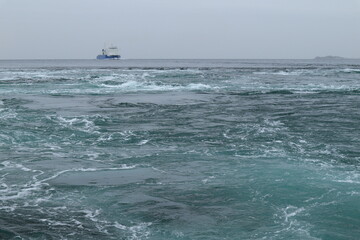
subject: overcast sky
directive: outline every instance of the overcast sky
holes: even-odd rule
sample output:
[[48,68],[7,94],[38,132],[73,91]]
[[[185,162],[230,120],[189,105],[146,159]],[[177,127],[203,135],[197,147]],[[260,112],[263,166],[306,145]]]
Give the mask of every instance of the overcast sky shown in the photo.
[[128,59],[141,58],[258,58],[312,58],[316,56],[335,55],[352,58],[360,58],[360,0],[32,0],[0,0],[0,59],[94,59],[105,43],[118,45],[123,57]]

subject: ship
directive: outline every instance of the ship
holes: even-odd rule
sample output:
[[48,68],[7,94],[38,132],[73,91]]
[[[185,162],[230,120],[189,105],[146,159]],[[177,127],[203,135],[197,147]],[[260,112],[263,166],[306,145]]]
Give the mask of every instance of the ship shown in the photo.
[[122,57],[119,54],[118,48],[115,46],[110,46],[110,47],[102,49],[102,54],[99,55],[95,58],[100,60],[107,59],[119,59]]

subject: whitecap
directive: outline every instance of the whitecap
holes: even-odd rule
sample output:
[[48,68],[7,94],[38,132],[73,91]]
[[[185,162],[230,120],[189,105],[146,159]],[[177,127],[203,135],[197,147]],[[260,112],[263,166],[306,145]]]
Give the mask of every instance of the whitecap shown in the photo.
[[360,73],[360,69],[350,68],[344,68],[346,69],[342,69],[338,70],[341,72],[348,73]]
[[4,108],[6,109],[0,109],[0,119],[10,119],[17,118],[18,114],[13,110],[9,109],[11,110]]
[[164,91],[162,92],[171,91],[183,91],[187,90],[194,91],[199,90],[218,89],[218,87],[214,87],[206,84],[198,83],[189,83],[191,84],[180,86],[182,85],[172,85],[162,84],[150,82],[141,82],[133,80],[132,80],[125,82],[118,85],[112,85],[101,83],[100,86],[106,88],[110,88],[115,90],[119,90],[125,92],[147,91]]
[[113,226],[118,229],[122,230],[126,230],[129,229],[125,226],[121,224],[120,224],[116,221]]
[[137,145],[140,145],[138,146],[144,145],[150,141],[148,140],[144,140],[140,141]]
[[147,228],[153,224],[150,222],[145,222],[132,226],[129,227],[121,224],[116,221],[115,221],[113,225],[112,226],[120,230],[127,231],[129,231],[131,234],[132,235],[130,239],[147,239],[148,237],[151,233],[152,232]]
[[334,180],[335,182],[344,183],[359,184],[360,184],[360,181],[350,179],[347,179],[343,180]]
[[189,88],[191,90],[200,90],[211,89],[212,87],[206,84],[197,83],[197,84],[192,83],[190,84],[185,88]]
[[202,183],[205,184],[209,182],[210,180],[215,178],[215,176],[211,176],[207,178],[202,180]]
[[[100,132],[96,131],[100,128],[95,125],[94,121],[90,120],[90,116],[83,116],[71,118],[65,118],[61,116],[56,116],[55,119],[59,122],[59,124],[63,126],[64,127],[66,127],[80,131],[90,133],[95,133],[99,134]],[[55,118],[51,116],[47,118],[49,118],[53,120]]]
[[286,222],[288,222],[290,218],[294,217],[305,210],[306,209],[302,207],[300,208],[293,206],[290,205],[286,207],[287,208],[282,209],[284,215],[285,221]]

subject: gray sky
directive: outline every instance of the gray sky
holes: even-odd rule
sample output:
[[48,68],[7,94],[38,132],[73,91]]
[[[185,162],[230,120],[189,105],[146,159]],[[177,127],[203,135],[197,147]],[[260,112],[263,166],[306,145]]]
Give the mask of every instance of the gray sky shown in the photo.
[[335,55],[353,58],[360,58],[360,0],[32,0],[0,0],[0,59],[80,59],[95,58],[105,43],[113,43],[119,47],[124,58],[287,58],[312,58],[316,56]]

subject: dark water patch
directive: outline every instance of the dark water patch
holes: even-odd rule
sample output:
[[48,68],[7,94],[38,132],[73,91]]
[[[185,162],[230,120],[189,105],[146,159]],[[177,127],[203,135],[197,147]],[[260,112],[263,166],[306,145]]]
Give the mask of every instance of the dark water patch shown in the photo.
[[122,82],[121,82],[113,80],[106,80],[108,81],[103,81],[102,84],[103,84],[111,86],[118,86],[124,83]]
[[338,90],[320,90],[319,89],[318,94],[326,94],[341,95],[339,96],[344,95],[344,96],[351,95],[359,95],[360,93],[360,89],[340,89]]
[[104,108],[140,108],[144,109],[155,108],[159,105],[151,103],[140,103],[122,102],[116,103],[116,101],[112,100],[106,100],[108,101],[104,102],[100,105],[98,105],[99,107]]
[[3,102],[3,107],[5,107],[15,109],[22,107],[22,105],[24,105],[32,102],[31,100],[27,100],[22,98],[5,98],[0,100]]
[[293,94],[293,92],[289,90],[276,90],[272,91],[266,92],[266,94]]
[[1,229],[0,227],[0,238],[3,239],[14,239],[16,236],[20,236],[17,233],[5,228],[6,227],[2,227]]
[[226,92],[225,95],[242,95],[246,96],[251,95],[256,95],[265,94],[261,91],[237,91],[239,92],[229,91],[231,92]]
[[[49,213],[49,215],[36,211],[36,209],[20,209],[15,211],[15,213],[8,213],[4,216],[0,217],[0,222],[2,222],[2,233],[3,239],[16,239],[20,238],[31,239],[58,239],[63,238],[76,239],[85,237],[88,239],[108,238],[113,239],[110,235],[100,231],[96,228],[96,224],[90,222],[85,222],[84,216],[79,215],[73,218],[75,216],[68,216],[66,212],[63,212],[64,216],[59,216],[59,213]],[[77,217],[80,221],[75,220]],[[83,221],[79,224],[81,220]]]

